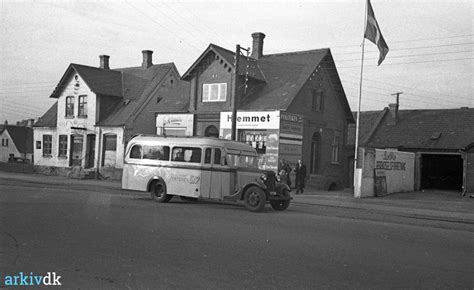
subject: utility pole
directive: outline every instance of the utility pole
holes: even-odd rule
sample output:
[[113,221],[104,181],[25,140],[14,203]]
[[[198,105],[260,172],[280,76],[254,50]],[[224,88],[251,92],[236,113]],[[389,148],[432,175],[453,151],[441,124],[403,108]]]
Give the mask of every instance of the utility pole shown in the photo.
[[396,103],[398,107],[399,105],[399,97],[402,93],[403,95],[403,92],[397,92],[390,95],[394,95],[395,96],[396,94]]
[[241,50],[247,51],[247,52],[251,49],[247,49],[241,48],[239,44],[237,44],[236,47],[235,57],[234,68],[234,79],[233,86],[234,86],[232,102],[232,120],[231,139],[235,141],[237,141],[237,131],[236,127],[237,123],[237,107],[238,103],[237,101],[239,93],[239,89],[240,89],[238,78],[238,74],[240,63],[240,54]]
[[236,127],[237,113],[237,105],[238,85],[238,74],[239,64],[240,46],[238,43],[236,46],[235,58],[234,67],[234,81],[233,83],[234,87],[234,91],[232,101],[232,119],[231,140],[237,141]]

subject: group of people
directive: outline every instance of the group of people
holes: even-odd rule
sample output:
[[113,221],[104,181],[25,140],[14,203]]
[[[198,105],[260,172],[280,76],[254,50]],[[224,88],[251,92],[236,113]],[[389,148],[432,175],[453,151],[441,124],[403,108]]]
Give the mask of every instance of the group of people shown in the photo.
[[280,159],[279,167],[278,168],[278,172],[280,176],[280,181],[286,183],[291,189],[292,185],[290,174],[294,169],[296,175],[295,182],[296,194],[301,194],[304,192],[305,184],[305,179],[307,175],[306,171],[306,167],[300,159],[293,170],[290,165],[284,159]]

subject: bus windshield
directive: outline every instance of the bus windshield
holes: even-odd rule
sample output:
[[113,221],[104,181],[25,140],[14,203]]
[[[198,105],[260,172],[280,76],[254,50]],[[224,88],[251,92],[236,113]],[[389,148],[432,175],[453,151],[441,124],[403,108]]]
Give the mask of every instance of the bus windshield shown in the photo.
[[230,166],[242,167],[253,168],[258,168],[257,157],[248,155],[243,155],[228,153],[227,156],[227,163],[228,161]]

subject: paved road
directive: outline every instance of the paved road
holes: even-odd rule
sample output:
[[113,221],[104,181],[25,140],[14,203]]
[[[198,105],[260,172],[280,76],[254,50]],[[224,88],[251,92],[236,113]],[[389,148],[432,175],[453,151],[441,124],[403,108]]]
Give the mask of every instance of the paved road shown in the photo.
[[188,203],[174,200],[167,204],[154,203],[145,195],[94,186],[75,187],[64,184],[40,184],[3,181],[0,187],[0,237],[1,245],[0,258],[3,274],[58,272],[66,289],[211,289],[249,289],[382,288],[440,288],[473,289],[474,283],[473,244],[474,230],[470,224],[453,228],[433,222],[384,218],[382,213],[368,215],[358,210],[295,203],[286,212],[276,212],[268,208],[263,214],[250,213],[240,206],[211,203]]

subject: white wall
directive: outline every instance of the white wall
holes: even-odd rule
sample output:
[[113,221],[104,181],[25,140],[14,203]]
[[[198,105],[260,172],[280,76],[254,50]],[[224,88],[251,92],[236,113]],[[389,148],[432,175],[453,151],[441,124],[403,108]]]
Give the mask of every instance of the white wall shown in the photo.
[[3,139],[8,140],[8,146],[2,146],[1,144],[3,143],[0,143],[0,160],[2,162],[8,162],[9,154],[14,154],[16,158],[17,157],[24,157],[18,150],[15,145],[7,130],[4,130],[0,135],[0,139],[3,140]]
[[386,194],[401,192],[409,192],[414,191],[414,185],[415,155],[414,153],[395,151],[376,149],[375,160],[375,178],[383,182],[384,178],[386,181]]
[[[103,146],[104,146],[103,141],[103,135],[108,134],[115,134],[117,137],[117,141],[115,163],[115,168],[123,168],[124,151],[125,149],[126,144],[124,144],[125,141],[123,137],[124,135],[124,131],[122,127],[101,127],[100,129],[101,133],[100,150],[96,150],[96,157],[98,158],[97,154],[102,154]],[[104,164],[104,167],[106,167],[106,164]],[[102,162],[101,159],[100,162]]]
[[393,193],[414,191],[415,181],[414,175],[415,173],[415,153],[367,148],[360,148],[361,152],[360,156],[361,160],[359,160],[362,165],[362,169],[357,169],[355,173],[354,196],[358,198],[367,197],[379,196]]
[[[58,128],[82,127],[89,128],[94,128],[96,121],[96,96],[90,89],[79,75],[77,75],[77,81],[75,78],[75,74],[72,74],[71,78],[68,80],[68,84],[59,97],[58,102],[58,107],[57,124]],[[87,94],[87,118],[80,117],[78,116],[79,106],[79,96]],[[74,98],[74,116],[65,118],[66,102],[66,97],[73,96]],[[77,83],[80,86],[76,86]]]
[[[34,163],[36,165],[47,166],[68,167],[68,160],[65,158],[58,158],[58,136],[56,128],[52,128],[34,127],[33,130],[33,135],[34,141],[33,145]],[[43,154],[43,146],[44,148],[43,139],[43,135],[52,135],[52,153],[50,157],[44,157]],[[41,142],[41,145],[39,149],[37,147],[37,141]]]

